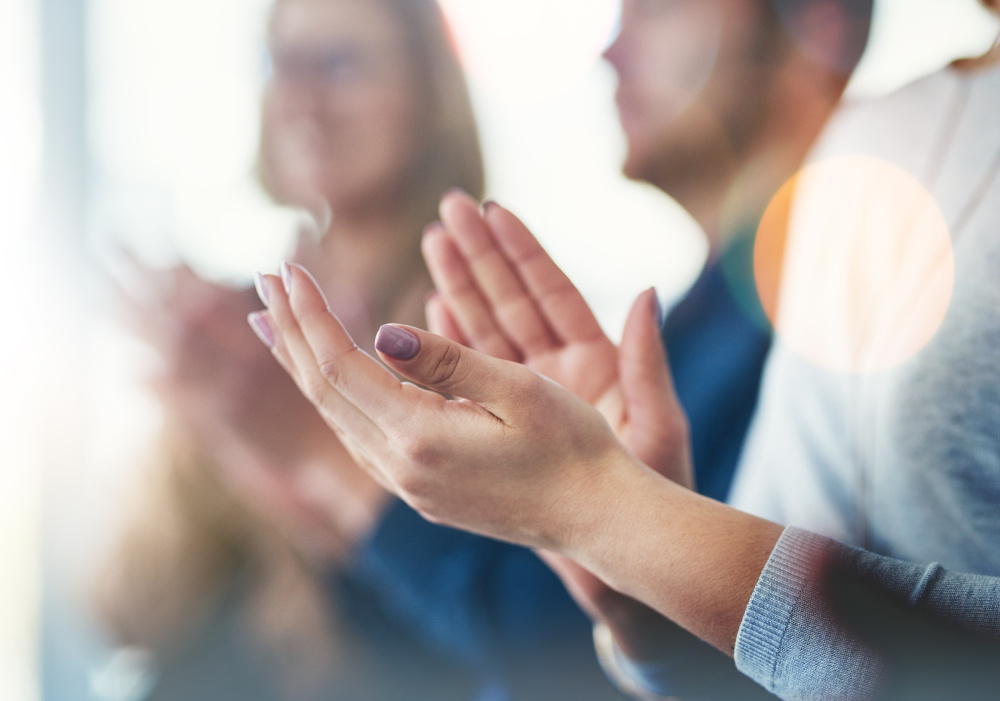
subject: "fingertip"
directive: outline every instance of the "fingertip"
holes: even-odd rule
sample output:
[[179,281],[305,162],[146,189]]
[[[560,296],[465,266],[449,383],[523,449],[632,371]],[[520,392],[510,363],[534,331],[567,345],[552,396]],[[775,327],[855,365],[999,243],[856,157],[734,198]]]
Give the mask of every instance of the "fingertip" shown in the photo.
[[484,202],[481,209],[481,212],[484,219],[492,219],[498,217],[510,217],[518,221],[517,217],[509,210],[495,200],[490,199]]
[[425,227],[420,243],[422,251],[426,254],[435,250],[447,236],[447,232],[441,222],[434,222]]
[[435,220],[426,225],[421,233],[425,238],[431,236],[442,233],[445,233],[444,226],[440,220]]
[[454,186],[449,188],[443,193],[441,198],[442,200],[457,197],[468,199],[472,199],[471,195],[464,189],[458,186]]
[[268,283],[263,274],[259,272],[256,272],[254,278],[254,283],[257,294],[264,306],[268,307],[270,303],[270,297]]
[[405,361],[413,359],[418,353],[420,349],[420,341],[417,335],[405,327],[389,324],[380,327],[375,340],[375,347],[378,352],[391,358]]
[[477,216],[480,215],[480,203],[462,188],[452,188],[443,195],[439,207],[439,213],[442,221],[448,220],[458,212],[464,209],[474,212]]
[[307,282],[310,284],[313,290],[320,299],[324,307],[329,308],[325,295],[315,277],[304,267],[297,263],[286,261],[281,264],[281,278],[283,282],[286,294],[291,301],[294,290],[296,298],[300,297],[298,293],[302,288],[302,283]]
[[460,187],[453,187],[445,192],[442,196],[439,203],[439,213],[442,219],[446,218],[445,213],[455,207],[467,206],[472,205],[478,210],[478,203],[470,194]]
[[662,302],[654,285],[647,290],[647,294],[651,297],[650,302],[650,310],[655,323],[658,328],[662,327],[664,319]]
[[661,336],[662,322],[662,314],[659,300],[655,287],[651,287],[638,294],[628,315],[622,335],[621,350],[624,355],[644,357],[648,360],[652,359],[651,351],[655,345],[658,349],[656,357],[665,353]]
[[444,320],[443,315],[443,303],[437,290],[432,290],[425,298],[424,307],[426,321],[428,329],[435,333],[441,334]]
[[247,320],[250,326],[259,339],[270,349],[273,349],[276,344],[276,335],[267,313],[260,311],[249,313]]

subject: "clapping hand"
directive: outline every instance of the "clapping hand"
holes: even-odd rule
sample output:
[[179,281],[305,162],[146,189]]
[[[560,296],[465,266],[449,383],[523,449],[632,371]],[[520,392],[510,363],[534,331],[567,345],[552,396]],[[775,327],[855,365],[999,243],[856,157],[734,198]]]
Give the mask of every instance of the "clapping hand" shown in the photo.
[[[526,227],[509,211],[491,202],[481,211],[477,203],[461,192],[451,192],[441,201],[441,222],[427,228],[422,246],[438,292],[428,303],[427,314],[431,329],[491,355],[521,363],[553,379],[601,411],[625,446],[647,465],[680,484],[691,486],[690,462],[686,456],[686,423],[674,395],[659,335],[660,312],[653,290],[646,291],[637,299],[626,322],[620,348],[607,338],[579,291],[549,257]],[[651,655],[663,647],[664,632],[673,631],[672,625],[640,602],[619,593],[571,559],[548,551],[539,552],[591,617],[610,626],[617,639],[634,655]]]
[[627,320],[620,347],[616,347],[604,333],[581,294],[514,214],[492,202],[481,212],[478,204],[462,192],[452,191],[441,202],[441,222],[427,227],[422,248],[438,292],[428,303],[427,314],[432,330],[492,356],[520,363],[552,379],[600,410],[623,443],[645,464],[678,483],[690,486],[692,479],[686,454],[687,422],[675,398],[659,332],[660,314],[654,290],[646,290],[636,301]]
[[430,520],[530,546],[572,551],[597,531],[602,518],[613,518],[619,487],[627,473],[646,470],[622,446],[599,412],[564,388],[520,364],[492,358],[434,334],[409,327],[383,326],[375,343],[386,365],[415,384],[401,382],[371,357],[359,349],[329,308],[319,287],[302,267],[285,263],[282,279],[265,275],[262,294],[268,309],[251,317],[262,338],[361,466]]
[[272,521],[302,547],[321,557],[340,556],[353,540],[363,535],[385,501],[385,494],[354,466],[348,455],[288,377],[254,338],[245,321],[247,314],[260,306],[252,286],[236,287],[205,280],[184,264],[165,269],[148,268],[133,257],[126,257],[134,284],[119,295],[131,328],[154,349],[160,363],[149,381],[162,403],[168,425],[215,468],[235,492],[266,519]]

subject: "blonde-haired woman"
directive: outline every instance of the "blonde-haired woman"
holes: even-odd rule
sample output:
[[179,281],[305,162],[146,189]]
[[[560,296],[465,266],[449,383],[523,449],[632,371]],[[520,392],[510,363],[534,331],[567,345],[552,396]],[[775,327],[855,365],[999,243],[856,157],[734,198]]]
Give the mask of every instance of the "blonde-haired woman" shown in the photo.
[[[162,355],[164,369],[155,382],[166,420],[155,462],[115,554],[100,575],[95,598],[99,614],[118,643],[151,652],[157,679],[150,698],[216,699],[325,698],[471,698],[472,681],[459,665],[447,665],[408,631],[382,615],[378,597],[345,584],[336,575],[393,503],[387,494],[354,464],[271,358],[255,344],[244,319],[257,305],[255,292],[211,284],[185,268],[158,274],[159,304],[139,310],[141,330]],[[391,318],[422,324],[423,302],[432,285],[420,254],[421,228],[435,217],[438,196],[451,186],[482,194],[485,180],[477,132],[465,82],[439,9],[433,0],[276,0],[269,29],[271,71],[264,97],[258,168],[260,181],[275,201],[320,212],[322,236],[301,235],[294,256],[315,269],[332,302],[360,339],[373,339],[375,328]],[[391,663],[392,675],[378,672]]]

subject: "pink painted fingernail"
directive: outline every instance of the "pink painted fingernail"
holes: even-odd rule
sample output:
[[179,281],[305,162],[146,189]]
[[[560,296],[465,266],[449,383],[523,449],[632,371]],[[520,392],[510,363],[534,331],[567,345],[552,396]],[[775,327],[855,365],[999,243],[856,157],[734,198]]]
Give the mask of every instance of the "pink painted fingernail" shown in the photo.
[[379,330],[375,340],[375,348],[380,352],[388,356],[401,360],[410,360],[417,354],[420,348],[419,340],[416,335],[405,329],[391,325],[383,325]]
[[499,206],[494,200],[486,200],[483,204],[481,210],[484,216],[488,213],[491,208]]
[[251,327],[260,340],[269,348],[273,348],[275,344],[276,338],[274,331],[265,312],[254,312],[248,315],[248,321]]
[[287,296],[291,294],[292,274],[291,265],[286,261],[281,264],[280,272],[284,285]]
[[254,280],[257,293],[260,299],[266,307],[269,307],[269,296],[267,282],[261,273],[257,272]]

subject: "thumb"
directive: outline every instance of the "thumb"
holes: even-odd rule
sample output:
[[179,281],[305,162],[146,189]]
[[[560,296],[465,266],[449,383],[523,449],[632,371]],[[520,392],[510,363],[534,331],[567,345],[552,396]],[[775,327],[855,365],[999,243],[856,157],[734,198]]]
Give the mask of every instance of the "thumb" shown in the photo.
[[687,469],[678,474],[678,457],[686,452],[687,421],[677,400],[660,332],[661,314],[655,290],[650,287],[637,298],[627,318],[619,350],[619,375],[628,423],[629,447],[636,456],[650,467],[686,485],[691,484]]
[[674,397],[673,386],[660,333],[660,308],[654,288],[650,288],[640,294],[633,304],[625,324],[619,351],[619,372],[626,404],[631,418],[636,418],[636,410],[641,417],[643,407],[662,404],[664,397]]
[[375,341],[375,347],[386,364],[405,378],[438,392],[474,401],[499,416],[510,396],[518,394],[514,389],[525,382],[532,373],[522,366],[512,362],[496,359],[438,335],[412,327],[388,323],[380,328]]

